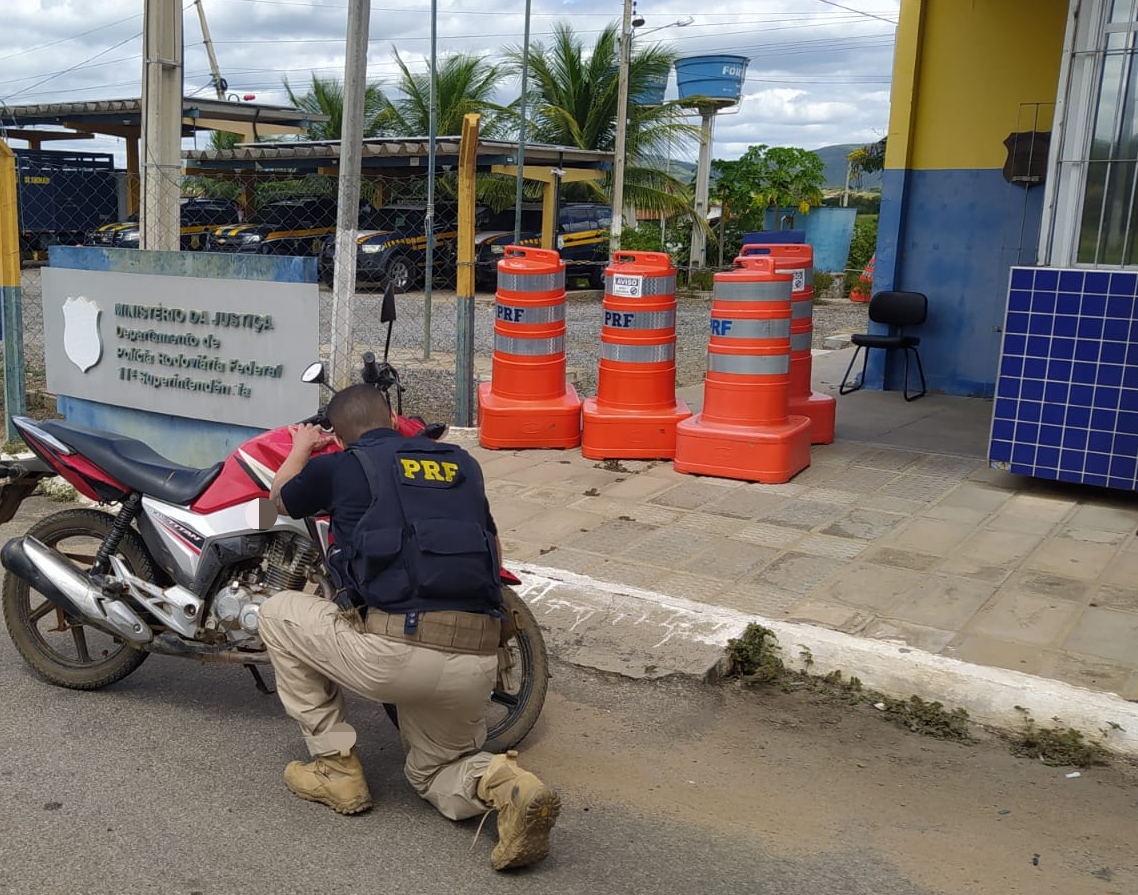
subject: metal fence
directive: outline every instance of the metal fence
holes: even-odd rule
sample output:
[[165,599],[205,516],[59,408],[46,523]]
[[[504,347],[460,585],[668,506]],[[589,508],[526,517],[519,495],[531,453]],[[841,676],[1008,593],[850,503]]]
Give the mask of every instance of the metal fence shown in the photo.
[[[294,178],[240,175],[225,179],[186,177],[180,181],[181,211],[178,245],[183,250],[310,256],[315,258],[320,283],[318,295],[321,355],[327,360],[333,345],[350,345],[353,356],[372,349],[379,358],[388,344],[387,326],[380,323],[380,306],[389,280],[396,287],[397,318],[390,335],[390,360],[400,369],[406,388],[404,412],[453,422],[458,388],[475,389],[479,381],[488,379],[492,363],[496,266],[499,256],[488,249],[475,261],[478,283],[472,320],[461,321],[454,289],[457,271],[457,210],[442,181],[434,210],[434,265],[428,277],[425,188],[420,180],[362,179],[355,282],[345,313],[332,314],[337,300],[332,290],[337,180],[320,174]],[[125,249],[138,248],[140,184],[120,172],[77,164],[49,166],[39,157],[33,172],[19,171],[21,270],[24,363],[29,397],[46,390],[41,275],[53,245],[88,245]],[[608,231],[582,220],[562,239],[569,266],[571,330],[567,345],[570,374],[586,389],[594,376],[600,333],[599,295],[579,290],[597,284],[608,248]],[[513,242],[513,229],[501,226],[513,213],[480,206],[476,229],[500,246]],[[456,371],[457,342],[469,323],[473,333],[474,377],[460,381]],[[536,245],[538,233],[524,230],[523,242]],[[25,178],[47,178],[49,183],[32,183],[24,188]]]

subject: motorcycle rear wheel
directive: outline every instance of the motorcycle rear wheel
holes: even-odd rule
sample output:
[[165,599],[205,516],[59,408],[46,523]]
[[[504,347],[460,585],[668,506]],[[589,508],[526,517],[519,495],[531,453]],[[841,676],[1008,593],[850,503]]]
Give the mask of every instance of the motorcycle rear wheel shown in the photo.
[[[121,680],[139,667],[149,654],[116,637],[71,618],[22,580],[10,572],[5,575],[2,592],[3,618],[10,637],[18,652],[35,672],[51,683],[71,689],[95,690]],[[90,509],[69,509],[40,520],[27,533],[60,552],[81,568],[88,569],[93,564],[95,553],[115,522],[110,514]],[[134,574],[153,581],[154,568],[140,537],[129,529],[120,544],[117,554]]]
[[[513,611],[517,630],[505,647],[499,650],[499,676],[491,696],[487,716],[487,738],[482,748],[485,752],[500,753],[516,747],[532,729],[541,713],[547,693],[550,674],[547,649],[539,626],[532,612],[511,587],[503,586],[503,597],[508,611]],[[398,726],[398,714],[396,706],[385,704],[385,709],[390,719]]]

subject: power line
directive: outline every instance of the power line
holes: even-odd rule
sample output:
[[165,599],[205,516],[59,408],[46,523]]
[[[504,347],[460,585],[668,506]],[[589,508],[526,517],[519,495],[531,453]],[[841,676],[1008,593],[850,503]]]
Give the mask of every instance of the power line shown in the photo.
[[817,0],[827,5],[858,14],[865,17],[879,20],[887,23],[896,26],[899,22],[885,18],[879,15],[851,8],[838,3],[833,0]]
[[60,71],[47,76],[29,87],[21,89],[7,98],[10,99],[33,90],[41,85],[85,66],[95,59],[129,42],[134,41],[141,37],[141,31],[109,47],[78,63]]
[[139,17],[143,14],[139,13],[75,34],[40,45],[15,52],[6,56],[0,57],[1,62],[32,52],[44,49],[89,35],[101,30],[115,26]]

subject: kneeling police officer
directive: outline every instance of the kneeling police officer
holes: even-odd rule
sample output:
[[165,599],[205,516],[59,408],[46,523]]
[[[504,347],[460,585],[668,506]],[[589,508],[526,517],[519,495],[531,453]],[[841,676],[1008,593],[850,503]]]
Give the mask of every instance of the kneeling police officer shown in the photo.
[[[326,409],[334,437],[309,424],[294,428],[292,450],[276,476],[271,493],[281,513],[297,517],[328,513],[336,546],[330,571],[344,585],[335,603],[312,594],[284,590],[267,599],[260,611],[260,630],[276,673],[277,691],[288,714],[298,721],[313,761],[288,763],[283,776],[292,793],[349,815],[370,809],[372,801],[355,746],[355,731],[346,723],[341,687],[398,707],[406,776],[419,795],[455,821],[496,810],[499,841],[490,856],[498,871],[544,860],[561,803],[556,791],[516,764],[514,752],[495,756],[480,750],[486,738],[485,712],[497,675],[502,608],[498,538],[477,461],[461,448],[423,438],[403,438],[394,429],[392,413],[382,393],[364,384],[338,391]],[[312,457],[332,437],[346,450]]]

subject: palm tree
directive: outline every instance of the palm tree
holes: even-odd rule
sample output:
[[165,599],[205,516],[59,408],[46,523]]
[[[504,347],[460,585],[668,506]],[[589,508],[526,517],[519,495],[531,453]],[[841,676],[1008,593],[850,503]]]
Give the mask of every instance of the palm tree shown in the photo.
[[[619,26],[614,22],[603,30],[589,50],[567,22],[557,23],[551,44],[535,43],[530,47],[527,107],[531,109],[528,131],[531,140],[592,150],[613,151],[618,107]],[[690,214],[691,201],[687,185],[658,168],[659,160],[664,159],[674,148],[698,136],[698,128],[683,120],[684,113],[676,100],[657,105],[628,104],[627,155],[624,190],[627,203],[643,211],[668,214]],[[629,70],[629,97],[637,97],[667,77],[676,55],[657,44],[633,49]],[[587,191],[594,200],[608,201],[612,183],[591,182],[566,188]],[[511,69],[520,74],[523,49],[514,46],[506,51]]]
[[[315,113],[330,116],[328,121],[310,123],[306,129],[306,136],[312,140],[337,140],[341,138],[344,113],[344,95],[342,82],[334,78],[322,78],[312,72],[310,88],[302,96],[295,93],[285,77],[284,86],[293,107]],[[376,120],[384,102],[383,92],[377,82],[366,84],[364,98],[364,136],[377,136]]]
[[[436,134],[451,136],[461,134],[463,116],[468,113],[481,113],[480,131],[483,136],[492,137],[499,135],[509,120],[509,110],[491,101],[503,73],[501,67],[487,62],[484,57],[458,53],[446,56],[438,64],[436,83]],[[399,98],[382,97],[376,123],[379,132],[393,136],[426,136],[430,129],[431,74],[429,65],[423,73],[413,73],[396,50],[395,57],[401,73],[398,88]]]

